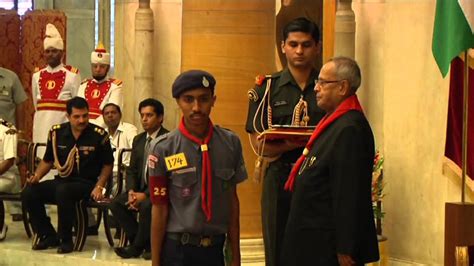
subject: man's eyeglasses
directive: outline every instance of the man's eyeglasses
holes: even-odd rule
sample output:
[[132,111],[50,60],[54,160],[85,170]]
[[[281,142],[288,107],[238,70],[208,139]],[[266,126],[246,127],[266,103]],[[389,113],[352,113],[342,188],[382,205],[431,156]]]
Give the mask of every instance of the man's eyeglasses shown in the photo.
[[323,86],[327,84],[340,82],[344,80],[345,79],[339,80],[326,80],[316,79],[314,80],[315,84],[316,85]]

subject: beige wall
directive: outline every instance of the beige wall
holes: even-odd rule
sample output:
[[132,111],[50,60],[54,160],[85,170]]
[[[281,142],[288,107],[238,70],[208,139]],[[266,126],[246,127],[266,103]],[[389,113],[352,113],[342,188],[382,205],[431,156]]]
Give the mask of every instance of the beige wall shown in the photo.
[[[354,0],[353,6],[356,16],[356,58],[360,63],[363,73],[363,82],[360,96],[375,133],[377,145],[385,156],[386,196],[384,200],[386,215],[384,222],[384,233],[389,239],[389,254],[394,265],[416,263],[430,265],[443,265],[444,251],[444,205],[446,201],[460,201],[460,185],[456,179],[449,179],[442,174],[446,124],[449,79],[443,80],[431,53],[431,44],[435,7],[435,0],[415,0],[409,1],[397,0],[375,1]],[[472,197],[467,198],[472,202]]]
[[[151,8],[154,13],[154,54],[150,55],[153,59],[154,67],[154,89],[152,95],[163,103],[165,110],[165,115],[164,126],[168,128],[174,128],[176,124],[178,113],[177,106],[171,96],[171,85],[175,77],[180,73],[181,59],[182,0],[151,0]],[[116,41],[116,69],[115,76],[124,81],[124,120],[136,124],[141,131],[140,121],[133,121],[135,108],[142,99],[135,99],[133,85],[134,79],[133,56],[134,58],[135,13],[138,7],[138,1],[134,0],[116,0],[116,23],[115,27]]]

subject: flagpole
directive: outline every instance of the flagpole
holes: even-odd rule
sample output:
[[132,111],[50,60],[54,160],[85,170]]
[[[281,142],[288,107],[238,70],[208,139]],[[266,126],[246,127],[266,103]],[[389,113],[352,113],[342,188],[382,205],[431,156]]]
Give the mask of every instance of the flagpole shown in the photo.
[[468,82],[469,62],[468,49],[464,53],[464,73],[463,78],[464,76],[463,85],[463,120],[462,143],[462,187],[461,202],[465,204],[465,190],[466,182],[467,160],[467,154],[468,120],[468,101],[469,97]]

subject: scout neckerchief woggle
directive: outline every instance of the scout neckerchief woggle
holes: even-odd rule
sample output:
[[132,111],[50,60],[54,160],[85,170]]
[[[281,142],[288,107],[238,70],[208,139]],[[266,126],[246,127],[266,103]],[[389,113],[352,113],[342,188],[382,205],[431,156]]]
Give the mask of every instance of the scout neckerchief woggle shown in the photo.
[[186,128],[184,122],[184,116],[179,125],[179,131],[187,138],[191,141],[199,145],[202,153],[202,169],[201,176],[202,180],[201,189],[201,197],[202,199],[201,206],[206,217],[207,221],[210,221],[212,216],[212,171],[211,162],[208,149],[208,145],[212,137],[213,133],[213,125],[211,121],[209,121],[209,127],[208,132],[206,137],[202,140],[192,135]]
[[294,183],[297,175],[303,163],[317,138],[322,134],[327,127],[340,117],[351,110],[355,110],[363,113],[363,111],[356,95],[352,95],[343,101],[336,109],[332,114],[324,116],[317,125],[313,133],[305,147],[302,154],[296,162],[290,173],[289,177],[285,185],[285,190],[293,191],[294,187]]

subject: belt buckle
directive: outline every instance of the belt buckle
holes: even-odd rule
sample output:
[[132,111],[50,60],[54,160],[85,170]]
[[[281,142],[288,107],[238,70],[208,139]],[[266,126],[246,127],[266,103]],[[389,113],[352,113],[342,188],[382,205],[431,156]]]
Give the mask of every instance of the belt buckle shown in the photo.
[[200,241],[200,246],[204,247],[208,247],[212,245],[212,241],[210,237],[202,237]]
[[185,245],[189,243],[190,238],[190,234],[188,233],[183,233],[181,236],[181,240],[180,240],[182,245]]

